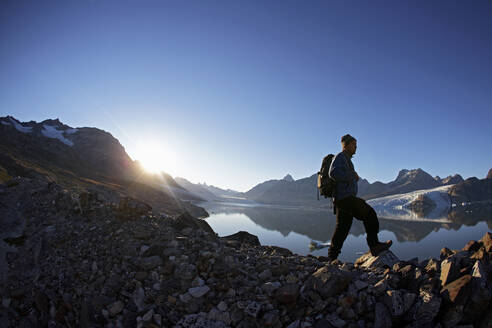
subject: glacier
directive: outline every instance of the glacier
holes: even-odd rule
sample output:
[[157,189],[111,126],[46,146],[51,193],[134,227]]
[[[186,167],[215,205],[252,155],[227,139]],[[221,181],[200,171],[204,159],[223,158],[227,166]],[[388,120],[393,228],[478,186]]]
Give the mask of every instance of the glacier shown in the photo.
[[[408,220],[415,221],[427,221],[447,223],[452,222],[446,217],[453,205],[448,191],[455,185],[447,185],[429,189],[419,190],[407,193],[387,196],[368,200],[367,203],[374,208],[379,217],[383,217],[386,219]],[[409,206],[413,202],[421,195],[427,196],[436,206],[428,214],[423,217],[412,211]]]

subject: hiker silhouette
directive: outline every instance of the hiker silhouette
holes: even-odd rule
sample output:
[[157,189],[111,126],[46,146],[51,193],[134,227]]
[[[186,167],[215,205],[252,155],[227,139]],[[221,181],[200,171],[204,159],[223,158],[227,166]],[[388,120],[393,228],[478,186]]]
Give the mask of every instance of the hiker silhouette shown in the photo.
[[329,177],[335,181],[335,189],[333,197],[334,207],[336,215],[336,225],[328,252],[328,256],[330,260],[335,260],[340,253],[344,242],[347,237],[353,221],[354,217],[363,222],[367,235],[367,243],[373,256],[377,256],[383,251],[388,249],[392,244],[391,240],[382,243],[378,240],[379,222],[375,210],[369,205],[363,199],[356,197],[358,189],[357,182],[359,181],[359,177],[351,160],[357,149],[357,140],[348,133],[341,138],[342,151],[335,156],[330,166],[329,173]]

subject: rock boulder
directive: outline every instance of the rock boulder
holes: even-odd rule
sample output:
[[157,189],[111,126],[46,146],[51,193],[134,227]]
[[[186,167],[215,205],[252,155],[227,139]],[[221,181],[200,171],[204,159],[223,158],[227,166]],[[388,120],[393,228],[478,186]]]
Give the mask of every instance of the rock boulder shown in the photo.
[[377,256],[372,256],[370,252],[368,252],[363,255],[358,259],[356,261],[354,265],[357,267],[368,268],[383,268],[387,267],[392,268],[394,264],[400,261],[394,254],[394,253],[389,250],[384,251]]
[[240,231],[234,234],[222,237],[220,238],[224,240],[229,240],[236,241],[240,243],[245,243],[256,246],[260,246],[260,243],[258,237],[245,231]]
[[486,251],[488,252],[492,252],[492,233],[488,232],[480,239],[480,241],[483,245],[484,246]]
[[328,266],[324,266],[312,274],[307,280],[305,284],[307,288],[315,291],[324,298],[327,298],[339,294],[346,289],[352,280],[352,275],[350,272],[344,271],[334,267]]
[[455,305],[461,305],[466,304],[471,294],[471,289],[472,275],[464,275],[463,277],[459,278],[452,282],[444,286],[441,291],[441,295],[446,302]]
[[175,229],[179,230],[183,230],[187,228],[198,229],[202,230],[210,234],[215,235],[215,233],[208,223],[205,220],[196,218],[187,212],[186,212],[175,218],[174,217],[171,224]]
[[137,219],[144,215],[149,214],[152,210],[151,206],[141,201],[134,198],[129,197],[125,197],[120,200],[117,210],[117,217],[121,219]]
[[460,266],[458,262],[455,258],[450,257],[446,259],[441,263],[441,276],[440,274],[441,285],[444,286],[450,283],[459,277],[460,273]]

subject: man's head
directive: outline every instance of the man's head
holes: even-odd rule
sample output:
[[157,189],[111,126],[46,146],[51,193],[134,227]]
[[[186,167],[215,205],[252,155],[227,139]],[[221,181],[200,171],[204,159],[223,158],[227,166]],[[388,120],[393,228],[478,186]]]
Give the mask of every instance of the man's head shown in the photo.
[[341,142],[343,150],[344,151],[350,154],[351,156],[355,154],[357,146],[357,140],[349,134],[345,134],[341,139]]

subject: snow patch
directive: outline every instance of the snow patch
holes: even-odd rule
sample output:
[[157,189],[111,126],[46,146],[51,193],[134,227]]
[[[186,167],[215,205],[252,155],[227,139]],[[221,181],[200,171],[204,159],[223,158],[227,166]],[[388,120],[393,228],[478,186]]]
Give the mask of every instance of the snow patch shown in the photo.
[[75,128],[72,128],[65,130],[64,133],[70,135],[70,134],[74,134],[74,133],[78,132],[78,129]]
[[11,122],[18,131],[24,133],[31,133],[32,131],[32,127],[26,127],[16,121],[11,117],[9,117],[9,118]]
[[10,122],[2,121],[0,122],[4,125],[6,125],[11,126],[12,124]]
[[56,126],[52,126],[44,124],[41,133],[46,137],[60,140],[60,141],[69,146],[73,146],[74,144],[73,142],[63,136],[64,131],[62,130],[58,130]]

